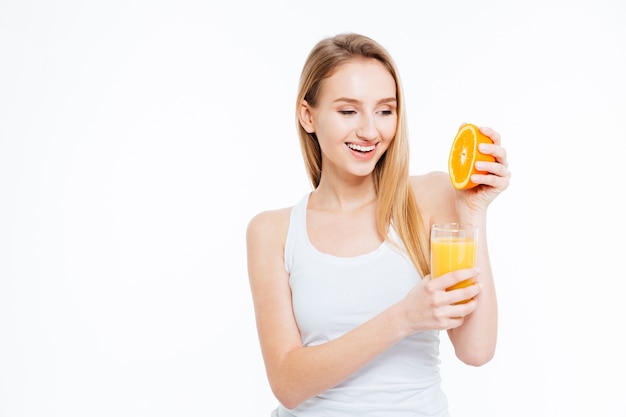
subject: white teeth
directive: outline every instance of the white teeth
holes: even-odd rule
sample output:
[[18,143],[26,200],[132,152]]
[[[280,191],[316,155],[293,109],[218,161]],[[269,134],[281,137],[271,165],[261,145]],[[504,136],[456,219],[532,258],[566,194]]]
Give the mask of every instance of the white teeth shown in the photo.
[[362,152],[367,152],[371,151],[375,149],[375,145],[367,146],[362,146],[350,143],[348,143],[347,146],[352,149],[355,150]]

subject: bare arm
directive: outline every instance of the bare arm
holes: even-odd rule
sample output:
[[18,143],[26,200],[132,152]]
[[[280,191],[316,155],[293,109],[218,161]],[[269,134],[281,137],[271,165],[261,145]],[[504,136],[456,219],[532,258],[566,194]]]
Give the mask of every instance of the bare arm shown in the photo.
[[301,402],[336,385],[386,349],[405,336],[394,309],[390,309],[336,340],[315,347],[303,347],[293,313],[288,282],[289,276],[284,267],[283,252],[289,211],[261,213],[250,222],[247,234],[249,276],[253,297],[258,331],[263,355],[270,384],[275,395],[285,407],[292,408]]
[[472,224],[478,227],[478,234],[477,267],[480,272],[474,279],[480,287],[480,294],[476,297],[477,305],[473,313],[467,316],[463,325],[457,328],[448,330],[449,337],[454,347],[456,356],[468,365],[480,366],[490,361],[495,353],[498,323],[498,312],[495,285],[488,252],[486,233],[486,218],[461,219],[461,224]]
[[460,191],[454,190],[455,206],[461,223],[472,224],[479,228],[479,237],[477,259],[477,265],[480,269],[480,273],[476,280],[481,287],[476,311],[469,316],[462,327],[449,331],[457,356],[467,363],[475,365],[480,365],[489,361],[495,352],[498,322],[498,313],[494,280],[488,251],[487,238],[487,209],[491,202],[508,187],[510,180],[506,151],[501,145],[501,139],[499,133],[489,128],[481,128],[482,132],[490,137],[494,143],[489,145],[483,144],[480,151],[495,156],[495,162],[487,162],[482,166],[477,166],[478,169],[487,171],[486,175],[474,175],[471,180],[479,185],[472,189]]
[[[336,385],[400,340],[415,331],[448,328],[460,325],[463,319],[449,317],[466,315],[471,307],[467,305],[450,306],[451,301],[458,301],[476,294],[470,289],[460,293],[455,300],[444,288],[469,277],[461,275],[418,285],[405,299],[383,311],[378,315],[337,339],[317,346],[303,347],[292,309],[290,288],[288,284],[289,276],[284,267],[284,244],[288,223],[289,210],[263,213],[253,218],[248,227],[247,235],[249,276],[256,316],[258,333],[269,382],[276,397],[286,408],[292,408],[304,401]],[[446,309],[446,314],[439,314],[431,307],[439,303]]]
[[470,190],[458,191],[453,188],[446,173],[435,173],[413,182],[416,189],[416,195],[426,195],[425,220],[429,224],[443,222],[459,222],[463,224],[471,224],[477,227],[479,236],[477,259],[477,267],[480,273],[474,278],[480,289],[475,299],[475,310],[466,316],[462,325],[448,330],[449,337],[454,347],[456,356],[465,363],[476,366],[482,365],[491,360],[495,352],[498,323],[498,311],[495,285],[489,256],[487,240],[487,208],[494,198],[508,187],[510,176],[506,164],[506,153],[500,145],[500,136],[492,129],[485,129],[483,133],[488,134],[494,141],[494,145],[489,145],[483,152],[495,155],[496,161],[481,169],[489,170],[489,175],[480,175],[473,179],[479,186]]
[[[416,192],[420,199],[427,230],[435,223],[458,222],[462,224],[472,224],[478,227],[479,243],[478,241],[477,267],[480,272],[477,276],[475,270],[466,270],[475,279],[476,297],[471,301],[473,308],[465,317],[462,325],[448,329],[448,334],[455,350],[456,356],[465,363],[470,365],[479,366],[489,361],[492,357],[495,351],[497,332],[497,306],[495,290],[487,248],[486,233],[486,223],[484,218],[461,218],[456,208],[456,198],[455,191],[451,184],[447,173],[441,172],[435,172],[419,178],[413,181]],[[438,281],[448,275],[433,280]],[[459,291],[453,289],[452,293]]]

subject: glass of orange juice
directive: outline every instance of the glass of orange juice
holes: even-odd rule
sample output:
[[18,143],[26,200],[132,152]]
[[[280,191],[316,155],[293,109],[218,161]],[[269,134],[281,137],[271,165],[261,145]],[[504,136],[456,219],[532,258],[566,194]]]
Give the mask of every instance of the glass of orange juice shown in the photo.
[[[444,274],[455,270],[476,267],[477,238],[477,228],[471,225],[463,226],[457,223],[446,223],[444,224],[434,224],[431,228],[431,274],[432,278],[437,278]],[[467,287],[475,282],[472,278],[461,282],[447,289],[449,290]]]

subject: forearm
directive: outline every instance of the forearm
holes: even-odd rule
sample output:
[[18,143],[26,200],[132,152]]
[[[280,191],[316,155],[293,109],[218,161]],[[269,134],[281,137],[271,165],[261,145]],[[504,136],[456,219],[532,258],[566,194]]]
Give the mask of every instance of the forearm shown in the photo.
[[455,349],[456,356],[466,363],[477,366],[483,365],[491,359],[495,351],[497,337],[498,317],[497,299],[492,270],[488,251],[486,235],[486,225],[484,219],[474,218],[470,220],[464,220],[468,223],[471,222],[479,228],[479,235],[477,257],[477,267],[481,270],[476,280],[482,288],[476,299],[477,303],[477,309],[465,318],[462,326],[449,330],[449,336]]
[[289,408],[293,408],[302,402],[337,385],[408,334],[402,322],[402,313],[399,305],[394,305],[373,318],[335,340],[317,346],[301,347],[289,351],[277,362],[277,366],[271,371],[269,376],[273,391],[282,404]]

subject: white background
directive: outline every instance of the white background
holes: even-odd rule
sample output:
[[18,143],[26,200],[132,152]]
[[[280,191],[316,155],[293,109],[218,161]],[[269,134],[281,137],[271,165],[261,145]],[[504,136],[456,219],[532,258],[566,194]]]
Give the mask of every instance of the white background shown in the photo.
[[245,230],[249,217],[262,210],[292,205],[310,190],[296,137],[293,110],[299,72],[309,49],[322,37],[348,31],[362,32],[384,44],[398,62],[408,102],[412,174],[445,169],[449,146],[460,122],[470,122],[497,128],[510,155],[512,185],[490,208],[489,241],[499,291],[500,333],[496,358],[481,369],[466,367],[453,358],[447,338],[442,343],[442,373],[453,416],[626,417],[625,351],[624,176],[626,101],[626,3],[620,0],[511,2],[473,1],[408,2],[394,1],[100,1],[1,0],[0,7],[0,416],[268,416],[276,402],[268,388],[258,345],[246,271]]

